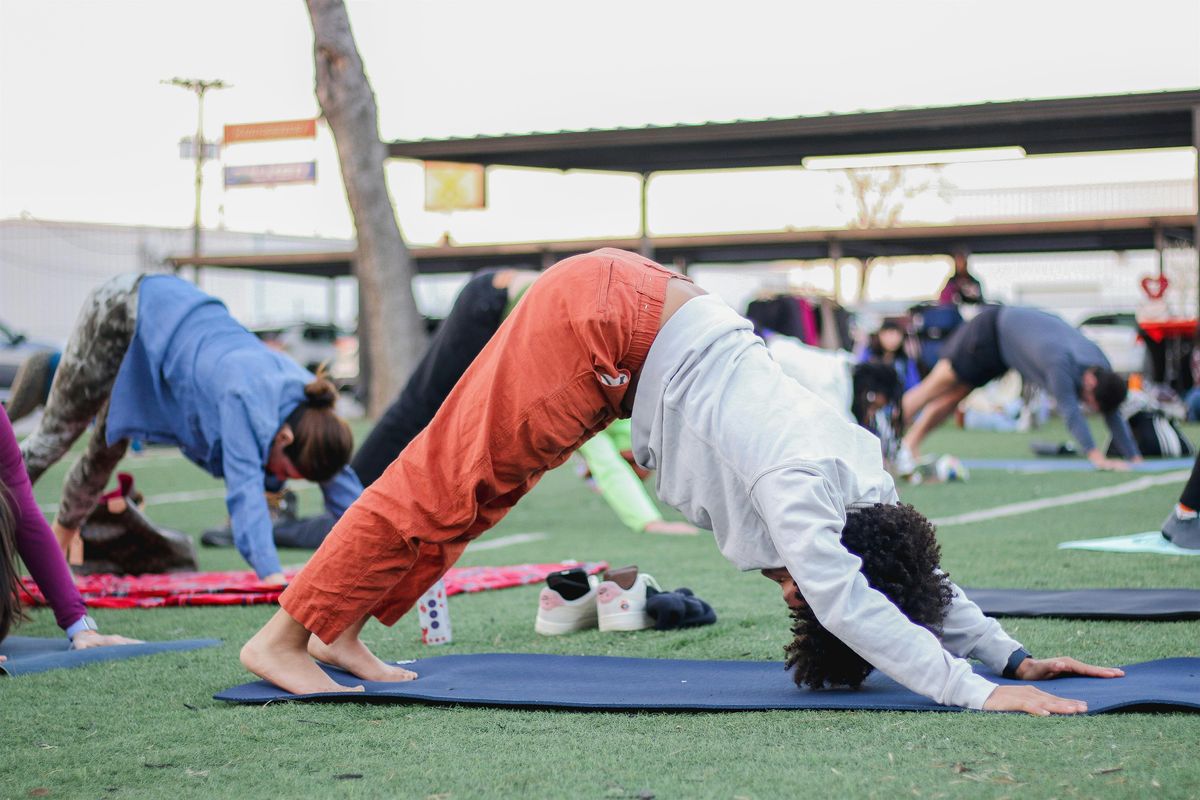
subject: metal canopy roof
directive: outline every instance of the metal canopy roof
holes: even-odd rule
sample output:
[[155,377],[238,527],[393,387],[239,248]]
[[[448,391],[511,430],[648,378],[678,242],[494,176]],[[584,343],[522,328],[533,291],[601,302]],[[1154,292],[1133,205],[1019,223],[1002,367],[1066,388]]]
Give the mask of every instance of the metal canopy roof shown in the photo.
[[797,165],[807,156],[924,151],[1021,145],[1029,154],[1038,154],[1192,146],[1193,107],[1200,107],[1200,89],[1148,93],[1033,100],[820,115],[790,118],[608,130],[569,131],[435,140],[396,141],[389,144],[390,157],[560,169],[589,169],[644,173],[673,170],[717,169]]
[[[841,257],[856,258],[950,253],[961,246],[976,254],[1137,249],[1153,249],[1156,230],[1185,241],[1192,237],[1190,214],[1132,218],[902,227],[879,230],[819,230],[657,237],[651,240],[657,259],[665,263],[728,263],[791,259],[820,259],[829,257],[834,242],[841,248]],[[638,250],[640,239],[618,239],[412,248],[412,254],[421,273],[464,272],[489,267],[524,267],[539,269],[568,256],[605,246]],[[168,259],[173,265],[245,269],[332,278],[351,274],[353,251],[321,253],[258,254],[190,257],[182,256]]]

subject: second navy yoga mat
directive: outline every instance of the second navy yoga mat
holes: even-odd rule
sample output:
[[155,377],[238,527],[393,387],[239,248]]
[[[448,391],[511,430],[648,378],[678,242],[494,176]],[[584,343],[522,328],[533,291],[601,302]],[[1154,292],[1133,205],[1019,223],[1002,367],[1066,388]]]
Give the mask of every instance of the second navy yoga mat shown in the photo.
[[1163,621],[1200,619],[1200,590],[1184,589],[1124,589],[1035,590],[997,589],[964,589],[964,593],[982,609],[985,614],[995,617],[1047,617],[1106,620],[1140,620]]
[[[780,663],[747,661],[699,661],[529,654],[478,654],[434,657],[407,665],[419,674],[418,680],[395,683],[362,682],[339,670],[325,668],[342,685],[366,685],[366,693],[339,693],[293,696],[264,681],[244,684],[214,695],[217,700],[256,704],[295,699],[352,702],[422,702],[508,707],[542,707],[583,710],[677,710],[720,711],[790,709],[956,711],[915,694],[875,672],[860,690],[799,690]],[[1087,701],[1091,714],[1124,709],[1200,709],[1200,658],[1177,658],[1126,666],[1127,676],[1119,679],[1069,678],[1035,684],[1060,696]],[[1015,683],[981,671],[1000,685]]]
[[167,652],[191,650],[215,646],[221,643],[218,639],[200,639],[159,642],[146,642],[138,644],[98,647],[81,650],[71,650],[65,637],[52,639],[16,636],[10,636],[0,642],[0,655],[8,656],[8,660],[0,664],[0,673],[16,675],[83,666],[93,663],[131,658]]

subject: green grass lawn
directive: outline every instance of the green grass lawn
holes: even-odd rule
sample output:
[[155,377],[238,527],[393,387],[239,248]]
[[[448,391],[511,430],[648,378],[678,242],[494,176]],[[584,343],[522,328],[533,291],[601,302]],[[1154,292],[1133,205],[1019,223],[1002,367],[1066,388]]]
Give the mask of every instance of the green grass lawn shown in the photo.
[[[619,798],[932,797],[1195,797],[1200,795],[1200,714],[1123,714],[1086,718],[1038,719],[1016,715],[849,712],[671,713],[586,713],[392,705],[288,705],[238,707],[212,701],[213,692],[251,678],[237,663],[238,647],[275,611],[274,607],[96,611],[103,630],[149,639],[219,637],[221,647],[0,680],[0,797],[205,797]],[[383,658],[500,651],[711,659],[780,660],[789,622],[776,588],[756,574],[737,573],[718,553],[709,535],[690,538],[636,536],[625,531],[568,466],[551,474],[488,537],[525,532],[546,532],[548,539],[464,556],[463,565],[573,559],[636,563],[668,588],[686,585],[711,602],[721,617],[715,626],[688,631],[539,637],[532,630],[538,588],[530,587],[455,597],[451,602],[454,644],[430,650],[420,644],[415,619],[403,619],[391,630],[372,623],[364,635]],[[963,585],[1004,587],[1193,586],[1200,584],[1200,558],[1057,551],[1057,541],[1155,529],[1180,490],[1165,487],[981,524],[949,526],[941,532],[945,568]],[[1177,655],[1200,656],[1200,624],[1025,620],[1005,624],[1036,655],[1066,654],[1113,665]],[[902,497],[932,517],[1122,483],[1132,477],[1090,473],[1023,475],[976,471],[969,483],[902,488]],[[218,483],[178,457],[154,454],[125,461],[147,494],[215,489],[213,498],[152,506],[148,512],[158,523],[196,534],[225,516]],[[1025,457],[1030,436],[944,431],[929,441],[929,449],[976,457]],[[236,551],[202,549],[205,569],[242,568]],[[49,610],[37,610],[21,634],[58,636]],[[56,499],[64,468],[61,464],[37,486],[41,503]],[[315,511],[319,494],[305,490],[301,505]],[[307,553],[285,550],[283,563],[300,563]],[[1051,427],[1038,438],[1066,438],[1062,427]]]

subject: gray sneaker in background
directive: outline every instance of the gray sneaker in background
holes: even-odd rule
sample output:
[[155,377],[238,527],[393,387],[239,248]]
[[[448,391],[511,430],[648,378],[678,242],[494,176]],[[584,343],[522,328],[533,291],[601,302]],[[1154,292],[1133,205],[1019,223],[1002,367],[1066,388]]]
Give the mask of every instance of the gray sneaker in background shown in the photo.
[[1200,549],[1200,515],[1195,515],[1188,519],[1180,519],[1173,509],[1162,525],[1162,535],[1178,547],[1190,549]]

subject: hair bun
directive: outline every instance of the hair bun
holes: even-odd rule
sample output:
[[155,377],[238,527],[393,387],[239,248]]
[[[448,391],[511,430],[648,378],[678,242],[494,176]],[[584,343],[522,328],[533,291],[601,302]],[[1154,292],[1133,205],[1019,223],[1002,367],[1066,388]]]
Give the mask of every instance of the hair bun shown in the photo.
[[337,387],[328,379],[325,366],[321,365],[316,371],[314,380],[306,385],[305,390],[306,405],[312,408],[319,409],[330,408],[334,406],[338,398]]

